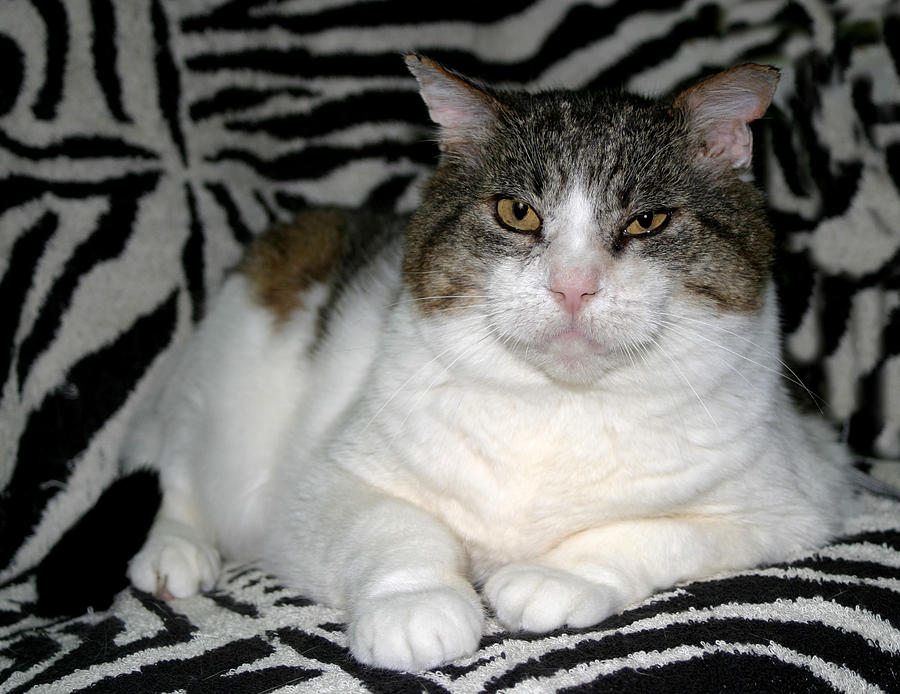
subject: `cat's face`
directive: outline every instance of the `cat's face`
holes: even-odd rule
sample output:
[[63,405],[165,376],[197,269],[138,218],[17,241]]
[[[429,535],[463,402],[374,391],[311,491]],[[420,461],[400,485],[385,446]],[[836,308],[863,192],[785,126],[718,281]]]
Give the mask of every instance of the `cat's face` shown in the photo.
[[[772,251],[772,236],[758,192],[738,176],[749,164],[751,143],[746,123],[766,110],[776,74],[755,66],[724,73],[685,92],[673,102],[657,102],[618,93],[500,93],[478,87],[426,60],[407,59],[420,82],[432,116],[442,127],[443,158],[410,228],[405,267],[406,278],[421,311],[430,317],[463,316],[474,329],[555,380],[580,384],[593,382],[607,370],[647,349],[685,307],[713,312],[754,312],[760,308]],[[729,87],[741,92],[723,98]]]

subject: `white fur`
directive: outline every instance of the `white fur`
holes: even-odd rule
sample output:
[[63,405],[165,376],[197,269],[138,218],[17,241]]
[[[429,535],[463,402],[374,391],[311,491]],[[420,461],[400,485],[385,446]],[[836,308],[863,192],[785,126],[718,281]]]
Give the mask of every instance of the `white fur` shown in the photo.
[[[506,627],[538,631],[587,626],[677,581],[778,560],[822,544],[838,530],[846,497],[842,476],[843,452],[790,408],[781,382],[774,289],[759,314],[721,314],[709,309],[639,258],[614,262],[588,243],[591,223],[576,195],[546,222],[553,241],[529,267],[498,264],[480,305],[426,316],[400,284],[397,248],[372,262],[361,285],[343,296],[324,341],[310,353],[323,286],[302,295],[306,308],[281,327],[249,297],[244,278],[235,276],[137,421],[126,453],[129,467],[150,463],[161,470],[166,499],[148,542],[131,564],[130,576],[137,587],[176,597],[209,587],[218,568],[218,550],[231,559],[256,560],[317,600],[347,609],[349,648],[363,662],[404,670],[424,669],[475,651],[482,631],[482,607],[473,582]],[[548,284],[551,273],[570,266],[573,247],[584,266],[603,275],[602,287],[575,317],[563,311]]]

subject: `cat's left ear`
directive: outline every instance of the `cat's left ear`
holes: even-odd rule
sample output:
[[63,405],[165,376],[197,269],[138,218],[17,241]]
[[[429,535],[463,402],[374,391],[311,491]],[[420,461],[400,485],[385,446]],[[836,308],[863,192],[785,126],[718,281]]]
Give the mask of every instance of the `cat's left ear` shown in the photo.
[[497,99],[482,88],[469,80],[446,69],[430,59],[414,54],[409,54],[405,56],[406,64],[419,83],[421,94],[428,108],[431,119],[441,127],[440,135],[441,149],[446,152],[468,154],[489,134],[503,106]]
[[748,169],[752,159],[752,135],[748,124],[762,116],[770,105],[779,77],[779,71],[773,67],[754,64],[745,64],[717,74],[700,82],[684,91],[675,99],[674,108],[679,109],[684,113],[690,128],[699,138],[701,146],[700,156],[739,169]]

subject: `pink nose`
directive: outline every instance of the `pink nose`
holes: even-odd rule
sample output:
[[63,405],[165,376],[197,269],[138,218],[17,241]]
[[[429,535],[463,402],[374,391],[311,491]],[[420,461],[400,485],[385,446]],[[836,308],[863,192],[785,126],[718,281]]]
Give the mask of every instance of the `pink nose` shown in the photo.
[[571,271],[551,277],[549,289],[565,311],[574,317],[586,306],[599,290],[599,274],[594,271]]

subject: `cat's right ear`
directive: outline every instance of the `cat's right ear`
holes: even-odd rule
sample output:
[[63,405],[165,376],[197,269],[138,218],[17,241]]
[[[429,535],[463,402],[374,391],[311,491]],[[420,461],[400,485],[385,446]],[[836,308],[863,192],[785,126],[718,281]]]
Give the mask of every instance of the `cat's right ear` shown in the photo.
[[465,78],[446,69],[434,61],[416,54],[407,54],[405,58],[406,65],[419,82],[420,92],[428,108],[431,119],[440,126],[440,143],[442,151],[453,154],[468,155],[489,135],[503,106],[499,101],[483,89]]

